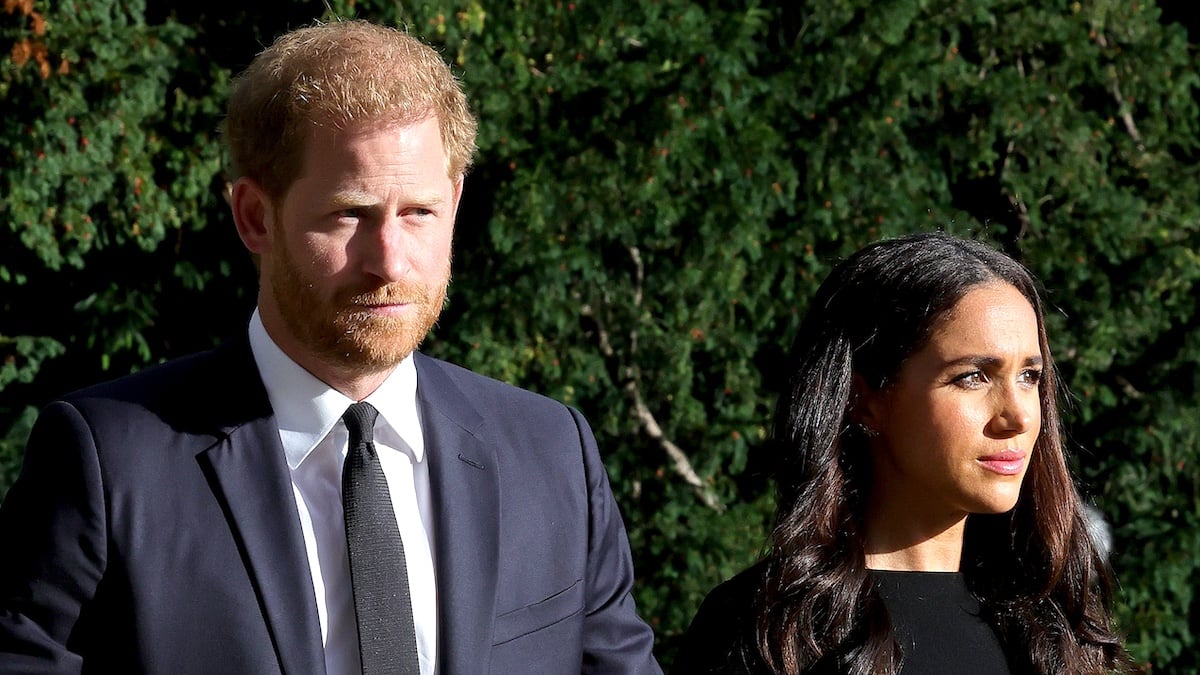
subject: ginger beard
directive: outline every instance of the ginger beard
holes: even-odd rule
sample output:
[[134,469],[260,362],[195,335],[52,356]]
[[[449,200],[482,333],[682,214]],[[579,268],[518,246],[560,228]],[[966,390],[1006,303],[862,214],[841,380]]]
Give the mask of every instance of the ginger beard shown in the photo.
[[[335,289],[332,297],[322,297],[317,284],[303,273],[303,268],[284,247],[272,260],[269,271],[269,280],[281,317],[297,340],[322,360],[359,373],[374,372],[393,367],[414,351],[436,322],[444,305],[450,276],[450,262],[448,258],[441,282],[430,287],[407,281],[400,281],[380,287],[365,289]],[[409,303],[415,311],[403,317],[379,315],[370,311],[370,305]]]

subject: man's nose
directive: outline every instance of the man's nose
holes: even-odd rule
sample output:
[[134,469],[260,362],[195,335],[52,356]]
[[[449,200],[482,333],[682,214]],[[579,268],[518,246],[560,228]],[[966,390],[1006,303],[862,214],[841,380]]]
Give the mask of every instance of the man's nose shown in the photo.
[[387,283],[395,282],[408,276],[411,270],[410,254],[411,250],[411,243],[400,217],[392,215],[385,217],[366,232],[359,232],[365,237],[358,243],[361,248],[359,253],[363,262],[364,271]]

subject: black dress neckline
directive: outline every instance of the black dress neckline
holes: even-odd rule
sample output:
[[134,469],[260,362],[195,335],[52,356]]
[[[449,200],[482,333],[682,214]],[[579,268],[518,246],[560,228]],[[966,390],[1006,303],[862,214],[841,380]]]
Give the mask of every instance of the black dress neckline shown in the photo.
[[973,675],[1012,675],[1012,671],[996,633],[984,618],[980,602],[970,591],[962,572],[941,572],[870,570],[870,575],[886,607],[903,654],[901,675],[952,675],[958,673]]

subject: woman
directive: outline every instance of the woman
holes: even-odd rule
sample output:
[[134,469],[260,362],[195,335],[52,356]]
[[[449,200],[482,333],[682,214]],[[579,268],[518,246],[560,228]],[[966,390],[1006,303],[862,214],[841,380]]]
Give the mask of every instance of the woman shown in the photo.
[[789,673],[1073,673],[1098,673],[1135,670],[1111,625],[1108,567],[1088,533],[1084,508],[1066,466],[1056,397],[1058,386],[1034,279],[1019,263],[980,243],[933,232],[874,243],[837,266],[819,290],[791,348],[788,385],[779,403],[774,434],[778,450],[776,523],[766,559],[710,593],[685,637],[678,672]]

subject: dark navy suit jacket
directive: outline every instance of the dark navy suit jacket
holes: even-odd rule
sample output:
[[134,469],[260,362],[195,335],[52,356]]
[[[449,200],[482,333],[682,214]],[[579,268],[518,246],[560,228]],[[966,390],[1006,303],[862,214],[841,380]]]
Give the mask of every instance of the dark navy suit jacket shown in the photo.
[[[67,396],[44,409],[27,444],[25,463],[0,512],[0,672],[282,673],[308,675],[325,671],[315,600],[289,474],[270,404],[245,339],[216,350],[169,363]],[[627,538],[591,431],[579,413],[559,403],[417,353],[418,399],[427,443],[435,526],[440,672],[444,675],[476,673],[657,673],[650,628],[637,617],[630,591],[633,573]]]

